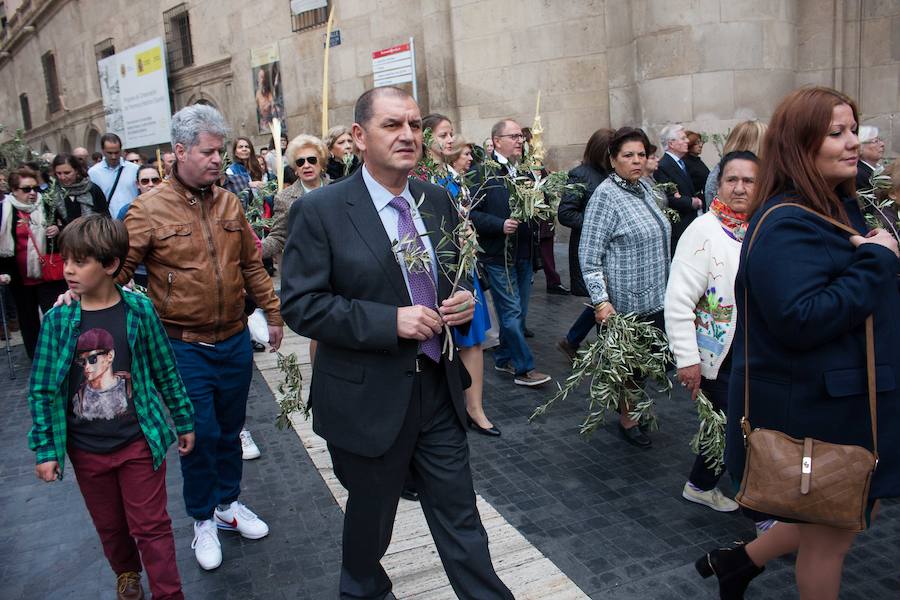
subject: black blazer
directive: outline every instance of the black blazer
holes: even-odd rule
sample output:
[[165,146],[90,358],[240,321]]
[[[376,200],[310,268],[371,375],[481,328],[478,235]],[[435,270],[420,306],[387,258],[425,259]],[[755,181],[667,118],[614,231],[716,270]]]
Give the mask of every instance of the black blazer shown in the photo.
[[692,205],[692,198],[697,195],[703,197],[703,190],[696,191],[690,177],[675,161],[669,154],[665,153],[660,160],[658,168],[654,175],[655,180],[659,183],[675,183],[681,197],[676,198],[674,192],[667,192],[668,206],[677,211],[680,216],[680,221],[672,225],[672,247],[673,253],[680,236],[697,216],[697,210]]
[[[403,275],[363,179],[361,169],[341,181],[306,194],[303,201],[291,205],[282,269],[281,311],[286,324],[295,332],[318,341],[309,397],[312,406],[314,431],[333,445],[361,456],[375,457],[384,454],[397,439],[412,395],[418,341],[398,338],[396,327],[397,307],[412,305]],[[445,189],[411,178],[410,191],[416,200],[425,195],[420,210],[434,248],[438,248],[442,228],[449,231],[458,221]],[[451,362],[444,355],[442,362],[446,371],[450,394],[458,418],[465,427],[464,388],[471,382],[457,355]],[[450,294],[450,282],[439,272],[438,304]]]
[[[854,249],[847,234],[823,220],[796,207],[781,208],[766,219],[748,256],[746,248],[761,215],[770,207],[785,200],[781,195],[768,200],[750,220],[735,284],[738,326],[732,347],[733,363],[728,401],[726,459],[729,473],[740,481],[746,455],[739,425],[743,413],[745,364],[743,322],[748,322],[750,377],[750,426],[772,428],[796,438],[810,437],[829,442],[872,447],[867,392],[864,318],[874,313],[876,374],[878,395],[878,430],[880,461],[871,483],[870,498],[900,497],[900,369],[897,342],[900,338],[900,294],[897,287],[900,262],[890,250],[870,243]],[[853,227],[862,233],[867,229],[855,199],[843,202]],[[748,303],[744,303],[744,289],[748,291]]]
[[858,160],[856,180],[856,190],[863,190],[873,188],[870,179],[874,171],[874,170],[865,163]]
[[588,164],[583,163],[569,171],[568,184],[582,184],[585,189],[569,190],[565,191],[558,207],[558,219],[560,224],[571,229],[568,256],[571,290],[572,295],[579,296],[589,296],[583,278],[578,253],[586,205],[595,190],[607,176],[607,172],[599,170]]

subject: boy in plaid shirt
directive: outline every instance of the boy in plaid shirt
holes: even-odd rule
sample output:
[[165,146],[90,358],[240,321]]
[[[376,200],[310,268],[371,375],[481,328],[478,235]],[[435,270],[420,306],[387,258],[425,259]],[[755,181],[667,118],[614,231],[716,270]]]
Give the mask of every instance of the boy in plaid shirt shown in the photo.
[[45,314],[32,366],[29,399],[33,420],[28,443],[36,455],[36,475],[47,483],[62,478],[65,453],[69,455],[83,496],[111,567],[117,576],[117,599],[144,599],[140,576],[143,562],[154,599],[183,599],[170,518],[166,510],[165,454],[175,437],[166,423],[163,404],[167,406],[176,426],[179,454],[186,455],[194,448],[193,409],[175,364],[172,348],[149,299],[124,291],[113,282],[128,251],[128,233],[123,223],[97,214],[76,219],[59,235],[66,282],[81,300],[56,307]]

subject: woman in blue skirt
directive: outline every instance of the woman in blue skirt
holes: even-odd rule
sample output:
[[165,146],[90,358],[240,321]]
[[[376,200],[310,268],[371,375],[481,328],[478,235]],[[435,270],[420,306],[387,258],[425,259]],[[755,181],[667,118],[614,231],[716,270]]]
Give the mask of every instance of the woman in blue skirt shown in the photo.
[[[483,353],[482,344],[491,325],[485,297],[476,273],[473,277],[474,294],[476,299],[475,312],[466,334],[454,327],[452,331],[455,345],[459,348],[459,356],[471,377],[473,384],[465,391],[469,426],[471,430],[484,435],[499,436],[501,432],[485,415],[483,407]],[[446,167],[447,174],[435,182],[447,189],[454,201],[458,198],[463,176],[469,169],[473,160],[471,145],[458,137],[454,137],[450,120],[442,115],[427,115],[423,121],[423,126],[432,129],[435,141],[432,148],[428,149],[437,163]]]

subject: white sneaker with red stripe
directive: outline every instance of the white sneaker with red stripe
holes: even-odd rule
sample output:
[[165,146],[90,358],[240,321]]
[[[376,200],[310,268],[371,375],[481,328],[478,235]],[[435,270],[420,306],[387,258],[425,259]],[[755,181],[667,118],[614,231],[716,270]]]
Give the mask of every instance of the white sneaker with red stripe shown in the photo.
[[265,537],[270,532],[267,524],[263,521],[254,513],[239,501],[232,502],[227,510],[216,509],[214,518],[217,528],[230,531],[236,531],[240,533],[242,537],[249,539],[259,539]]

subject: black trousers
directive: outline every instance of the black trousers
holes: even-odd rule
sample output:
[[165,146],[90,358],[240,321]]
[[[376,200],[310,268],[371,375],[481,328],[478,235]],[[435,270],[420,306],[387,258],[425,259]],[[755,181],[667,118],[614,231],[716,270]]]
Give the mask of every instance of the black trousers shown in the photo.
[[[730,366],[730,359],[727,365],[723,365],[727,370],[720,368],[719,377],[715,380],[701,378],[701,388],[715,408],[727,413],[727,406]],[[688,480],[702,491],[708,491],[714,488],[723,474],[724,470],[717,475],[706,463],[703,455],[697,455]]]
[[18,317],[20,330],[29,360],[33,358],[41,323],[39,310],[44,313],[50,310],[60,294],[64,293],[69,287],[63,279],[59,281],[45,282],[35,285],[25,286],[20,283],[10,286],[10,291],[14,301]]
[[459,598],[485,600],[514,598],[512,594],[495,573],[488,548],[488,539],[476,507],[466,434],[452,406],[444,369],[424,358],[423,363],[428,363],[416,377],[410,405],[397,440],[383,456],[373,458],[357,455],[328,444],[336,476],[349,493],[344,520],[340,599],[382,599],[391,591],[391,583],[380,562],[389,545],[401,490],[407,474],[411,472],[425,517],[451,585]]

